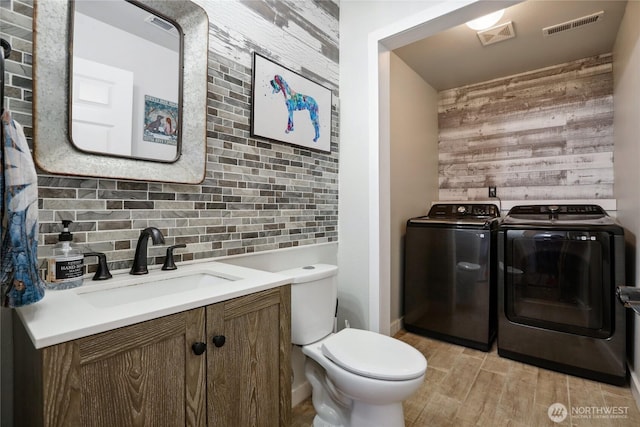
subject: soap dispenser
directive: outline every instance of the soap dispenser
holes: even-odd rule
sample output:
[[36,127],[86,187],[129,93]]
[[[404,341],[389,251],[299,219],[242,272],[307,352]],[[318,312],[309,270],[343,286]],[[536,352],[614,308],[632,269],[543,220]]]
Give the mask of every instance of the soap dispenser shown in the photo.
[[56,290],[73,288],[82,285],[83,281],[83,271],[84,255],[76,246],[73,242],[73,235],[69,231],[69,224],[73,222],[69,220],[62,220],[63,231],[58,236],[59,241],[54,247],[52,257],[48,259],[47,288]]

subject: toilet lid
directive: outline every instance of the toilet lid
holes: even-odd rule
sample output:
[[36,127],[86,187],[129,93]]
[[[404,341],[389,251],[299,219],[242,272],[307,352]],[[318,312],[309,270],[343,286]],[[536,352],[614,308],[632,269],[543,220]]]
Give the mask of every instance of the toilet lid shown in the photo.
[[347,328],[325,339],[322,345],[323,355],[344,369],[356,374],[375,379],[392,380],[406,380],[420,377],[425,372],[427,365],[426,359],[418,350],[403,342],[393,338],[369,331],[351,328]]

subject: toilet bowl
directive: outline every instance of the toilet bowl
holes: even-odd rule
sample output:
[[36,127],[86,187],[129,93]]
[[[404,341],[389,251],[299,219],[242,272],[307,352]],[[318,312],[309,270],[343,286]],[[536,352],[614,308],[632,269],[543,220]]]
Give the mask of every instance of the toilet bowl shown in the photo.
[[300,346],[305,357],[305,375],[312,387],[312,399],[316,414],[313,426],[392,427],[404,426],[402,402],[418,390],[424,380],[427,362],[422,353],[409,345],[396,339],[373,332],[354,328],[333,332],[333,321],[336,305],[337,283],[336,279],[337,267],[324,264],[317,264],[285,271],[279,273],[291,277],[292,342]]
[[[343,421],[345,426],[404,426],[402,402],[413,394],[423,384],[426,368],[426,360],[422,354],[412,347],[398,340],[369,331],[349,328],[327,337],[319,341],[302,347],[303,353],[325,370],[318,374],[326,376],[335,388],[332,394],[327,394],[338,403],[348,403],[350,410],[345,412]],[[322,385],[322,378],[316,382]],[[307,378],[311,374],[307,368]]]

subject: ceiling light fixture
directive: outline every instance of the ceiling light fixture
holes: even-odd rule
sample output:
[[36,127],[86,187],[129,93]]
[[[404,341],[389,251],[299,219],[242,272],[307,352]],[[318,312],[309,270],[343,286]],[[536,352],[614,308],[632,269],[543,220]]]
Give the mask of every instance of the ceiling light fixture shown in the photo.
[[497,11],[481,17],[468,22],[466,24],[468,27],[474,30],[482,30],[487,29],[491,27],[497,23],[502,17],[504,13],[504,9]]

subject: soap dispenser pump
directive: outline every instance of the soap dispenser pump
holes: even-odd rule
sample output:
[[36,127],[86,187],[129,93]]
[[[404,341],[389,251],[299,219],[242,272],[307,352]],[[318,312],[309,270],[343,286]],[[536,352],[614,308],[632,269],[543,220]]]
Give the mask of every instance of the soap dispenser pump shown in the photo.
[[82,285],[83,281],[83,273],[84,255],[76,246],[73,242],[73,234],[69,232],[69,225],[73,222],[70,220],[62,220],[63,229],[58,238],[58,243],[54,246],[53,255],[48,261],[47,287],[50,289],[67,289],[76,287]]

